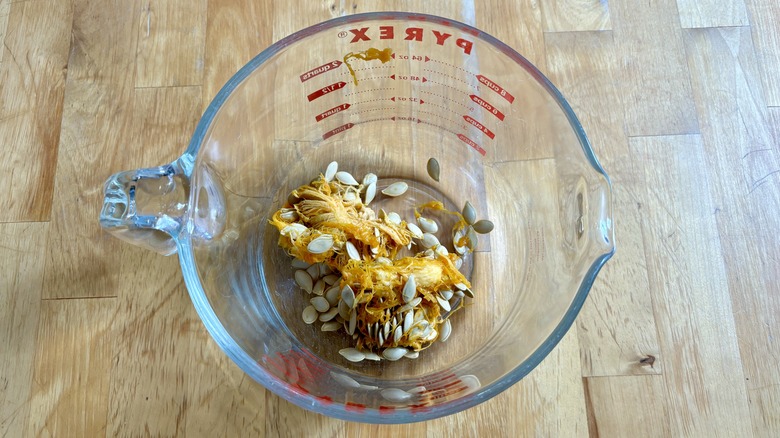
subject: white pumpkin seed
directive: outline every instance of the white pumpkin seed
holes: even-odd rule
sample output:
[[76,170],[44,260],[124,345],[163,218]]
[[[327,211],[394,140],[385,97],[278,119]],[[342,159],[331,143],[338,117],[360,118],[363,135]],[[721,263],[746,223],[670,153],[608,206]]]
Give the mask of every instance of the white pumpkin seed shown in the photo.
[[333,273],[333,271],[326,263],[322,262],[321,261],[318,265],[319,267],[319,275],[322,276],[326,276]]
[[324,176],[326,181],[330,182],[331,181],[332,181],[338,170],[338,164],[336,161],[332,161],[327,167]]
[[380,233],[379,229],[375,227],[373,231],[375,236],[376,237],[380,237]]
[[361,351],[354,348],[346,348],[339,350],[339,354],[348,360],[352,362],[359,362],[365,359],[365,354]]
[[465,385],[466,388],[463,394],[464,395],[472,393],[481,387],[481,383],[477,377],[473,375],[462,375],[460,377],[461,383]]
[[385,340],[382,332],[380,328],[378,336],[378,345],[381,346],[383,345]]
[[311,305],[320,313],[325,312],[330,308],[330,304],[328,302],[324,297],[318,296],[313,298],[310,301]]
[[449,319],[448,319],[444,321],[444,322],[441,326],[441,328],[439,334],[439,340],[442,342],[446,342],[450,336],[452,330],[451,323]]
[[324,294],[326,299],[330,304],[331,306],[335,306],[338,304],[340,295],[340,289],[338,285],[334,285],[329,288]]
[[372,173],[368,173],[364,176],[363,180],[363,184],[367,186],[373,183],[376,183],[378,179],[376,175]]
[[421,216],[417,218],[417,221],[421,230],[427,233],[434,233],[438,232],[438,226],[436,222],[430,219]]
[[413,223],[407,222],[407,228],[411,233],[413,238],[420,239],[423,237],[423,232],[420,227],[419,227]]
[[439,304],[442,308],[443,309],[448,312],[451,311],[451,307],[449,302],[441,297],[437,296],[436,299]]
[[317,320],[318,316],[317,310],[312,306],[310,305],[305,308],[302,313],[302,317],[303,321],[307,324],[312,324]]
[[348,320],[350,316],[350,309],[347,305],[345,301],[339,301],[338,304],[338,309],[339,315],[342,319],[344,321],[348,321]]
[[416,288],[417,288],[415,279],[413,274],[409,274],[407,281],[404,286],[402,293],[402,297],[405,303],[412,301],[415,297],[416,293]]
[[298,269],[304,269],[304,270],[312,266],[308,263],[300,259],[294,258],[292,261],[292,267]]
[[346,387],[351,388],[359,388],[361,385],[356,381],[350,377],[342,374],[333,372],[331,370],[331,376],[339,383]]
[[466,246],[459,246],[458,244],[464,236],[465,235],[465,231],[461,229],[453,233],[453,246],[455,250],[458,254],[463,255],[466,251]]
[[393,224],[398,225],[400,225],[402,220],[399,214],[395,212],[389,212],[391,213],[387,213],[386,221]]
[[389,321],[386,321],[383,328],[383,334],[386,339],[390,338],[389,337],[391,328],[390,323]]
[[433,260],[435,259],[435,253],[431,248],[427,249],[422,253],[425,258]]
[[361,259],[360,254],[357,249],[355,245],[350,241],[347,241],[345,245],[349,258],[353,260],[360,261]]
[[477,246],[478,242],[478,238],[476,233],[473,228],[474,227],[468,227],[467,231],[466,232],[467,244],[468,248],[472,250],[473,252]]
[[449,252],[445,246],[441,244],[437,245],[433,248],[436,253],[441,256],[446,257],[449,253]]
[[329,321],[324,323],[323,323],[321,327],[321,331],[326,332],[334,332],[339,330],[342,324],[336,321]]
[[406,313],[406,314],[404,318],[403,329],[403,333],[408,333],[412,327],[414,322],[413,319],[413,311],[411,310]]
[[476,211],[472,204],[467,200],[463,208],[462,213],[464,220],[470,225],[474,224],[476,220]]
[[334,308],[331,308],[325,312],[319,315],[319,320],[322,322],[326,322],[330,321],[334,319],[338,313],[338,309],[336,307],[332,307]]
[[451,299],[453,295],[453,291],[446,289],[448,290],[443,290],[439,292],[443,299],[449,300]]
[[381,357],[375,353],[371,352],[363,352],[365,356],[365,359],[370,360],[377,361],[381,361]]
[[418,358],[419,356],[419,352],[417,351],[408,351],[404,356],[405,358],[414,359]]
[[312,289],[312,293],[316,295],[321,296],[324,294],[325,288],[325,282],[321,279],[317,280]]
[[411,310],[417,307],[422,301],[422,297],[417,297],[413,299],[413,300],[406,304],[398,308],[397,312],[400,314],[407,311]]
[[282,220],[290,222],[298,219],[298,216],[296,210],[292,208],[282,208],[281,210],[280,217]]
[[351,174],[345,171],[338,171],[335,175],[336,179],[343,184],[349,185],[358,186],[359,184]]
[[[337,315],[334,321],[338,322],[339,324],[343,324],[345,321],[340,314],[338,315]],[[339,312],[341,312],[341,309],[339,305]]]
[[350,285],[346,284],[341,290],[341,298],[350,309],[354,307],[355,303],[355,295]]
[[319,277],[319,273],[320,267],[319,269],[319,264],[315,263],[305,270],[311,277],[313,281],[316,281]]
[[389,258],[379,256],[381,257],[377,257],[375,260],[376,263],[382,265],[392,265],[393,263]]
[[391,347],[386,349],[382,352],[382,356],[386,359],[392,361],[396,361],[403,357],[408,351],[407,349],[399,347]]
[[411,399],[412,395],[400,389],[396,388],[385,388],[380,393],[382,397],[391,402],[399,403],[407,401]]
[[461,268],[463,263],[463,259],[459,257],[457,257],[454,262],[453,262],[456,269],[460,269]]
[[336,274],[331,274],[324,277],[323,276],[323,280],[328,286],[332,285],[338,281],[340,277]]
[[379,247],[370,247],[370,250],[373,255],[377,255],[379,251]]
[[427,249],[433,248],[435,246],[440,243],[437,237],[434,235],[430,233],[424,233],[421,242],[422,247],[426,248]]
[[294,275],[295,282],[299,287],[308,293],[311,293],[313,288],[313,281],[310,275],[304,270],[297,270]]
[[474,231],[480,234],[488,234],[494,229],[494,225],[491,221],[482,219],[476,222],[473,226]]
[[320,254],[324,253],[328,251],[332,248],[334,243],[333,236],[327,234],[323,234],[310,241],[307,247],[308,251],[313,254]]
[[427,171],[430,177],[438,183],[440,179],[440,166],[438,161],[434,158],[430,158],[427,163]]
[[400,196],[408,190],[408,183],[401,181],[389,185],[388,187],[381,191],[384,195],[394,197]]
[[293,241],[297,240],[300,236],[304,234],[308,229],[305,225],[298,223],[292,223],[292,224],[285,226],[280,232],[281,235],[288,237]]
[[467,288],[463,291],[465,295],[469,297],[470,298],[474,298],[474,296],[473,291]]
[[358,199],[358,195],[354,194],[356,193],[352,191],[348,191],[343,195],[343,200],[348,203],[351,203]]
[[364,197],[364,204],[367,205],[375,198],[376,192],[376,184],[377,183],[373,182],[367,186],[366,191]]
[[458,289],[462,291],[468,289],[468,287],[463,283],[456,283],[455,286]]
[[350,314],[349,318],[348,327],[348,334],[352,335],[355,334],[356,325],[357,321],[357,312],[353,310]]
[[418,386],[408,390],[408,394],[409,393],[413,395],[416,395],[424,392],[427,391],[426,387],[422,386]]
[[403,331],[401,326],[397,326],[394,331],[393,341],[396,345],[397,344],[399,343],[403,335]]
[[464,292],[460,290],[454,292],[454,297],[457,298],[461,298],[465,296]]

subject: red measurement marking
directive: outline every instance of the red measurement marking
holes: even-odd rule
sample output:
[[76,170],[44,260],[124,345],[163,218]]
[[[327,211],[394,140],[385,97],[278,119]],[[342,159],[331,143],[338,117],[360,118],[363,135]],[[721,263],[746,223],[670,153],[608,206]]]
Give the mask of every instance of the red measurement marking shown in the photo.
[[396,408],[393,406],[387,406],[381,405],[380,404],[379,409],[380,414],[389,414],[395,411]]
[[458,138],[470,146],[484,156],[486,155],[486,151],[476,143],[472,140],[462,134],[458,134]]
[[323,134],[323,140],[327,139],[337,134],[347,130],[353,127],[355,125],[352,123],[347,123]]
[[345,409],[349,411],[355,411],[360,412],[364,411],[366,407],[364,404],[351,402],[346,402],[345,405]]
[[491,80],[480,74],[481,75],[477,75],[479,82],[483,84],[503,97],[511,104],[515,100],[514,96],[507,91],[502,87],[497,84]]
[[338,113],[349,108],[351,106],[349,103],[345,103],[330,109],[314,117],[317,122],[321,121],[326,118]]
[[340,81],[322,88],[312,93],[307,96],[308,101],[310,102],[316,99],[339,89],[343,88],[346,84],[346,82]]
[[323,65],[319,66],[300,75],[301,82],[304,82],[310,79],[319,75],[335,69],[339,67],[343,63],[339,60],[335,60],[330,62]]
[[427,78],[418,76],[410,75],[396,75],[394,74],[389,77],[394,80],[403,80],[418,81],[427,82],[428,80]]
[[419,103],[424,105],[425,101],[419,98],[415,97],[409,97],[399,96],[397,97],[391,97],[390,100],[392,101],[407,102],[405,101],[412,102],[419,102]]
[[317,398],[325,404],[329,404],[333,403],[333,401],[331,397],[327,396],[317,396]]
[[500,120],[503,121],[505,117],[504,114],[497,109],[492,105],[483,99],[476,95],[472,94],[470,97],[472,101],[473,101],[488,111],[495,116]]
[[420,55],[416,55],[402,54],[394,53],[390,56],[394,59],[404,60],[421,61],[427,62],[429,58],[426,56],[424,57]]
[[494,139],[495,135],[493,132],[479,122],[467,115],[464,115],[463,118],[470,124],[474,126],[487,135],[490,139]]

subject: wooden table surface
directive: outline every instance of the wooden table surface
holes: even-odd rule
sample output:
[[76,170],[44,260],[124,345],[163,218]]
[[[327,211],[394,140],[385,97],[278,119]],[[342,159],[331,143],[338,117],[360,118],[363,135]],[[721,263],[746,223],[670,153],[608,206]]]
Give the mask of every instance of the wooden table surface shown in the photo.
[[[514,0],[410,1],[114,0],[0,0],[0,184],[5,188],[0,195],[0,436],[364,436],[581,436],[780,437],[780,15],[778,0]],[[613,184],[618,251],[600,275],[575,326],[552,354],[522,382],[482,405],[450,417],[412,425],[372,426],[325,418],[289,404],[247,378],[211,341],[189,301],[176,258],[160,256],[120,242],[101,231],[97,222],[103,182],[113,172],[169,162],[182,152],[202,111],[229,76],[262,49],[290,33],[329,18],[374,10],[407,10],[437,14],[473,24],[513,46],[547,74],[575,107]]]

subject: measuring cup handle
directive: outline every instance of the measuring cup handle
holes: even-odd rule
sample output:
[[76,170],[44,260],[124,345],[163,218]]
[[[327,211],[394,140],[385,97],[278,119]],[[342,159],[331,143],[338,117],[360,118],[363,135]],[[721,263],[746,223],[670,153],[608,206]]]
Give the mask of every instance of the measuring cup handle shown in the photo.
[[170,164],[157,167],[120,172],[109,177],[104,186],[104,198],[99,220],[101,227],[116,237],[131,243],[154,251],[164,255],[170,255],[177,252],[176,237],[183,223],[187,209],[187,197],[189,190],[189,179],[184,173],[178,159]]

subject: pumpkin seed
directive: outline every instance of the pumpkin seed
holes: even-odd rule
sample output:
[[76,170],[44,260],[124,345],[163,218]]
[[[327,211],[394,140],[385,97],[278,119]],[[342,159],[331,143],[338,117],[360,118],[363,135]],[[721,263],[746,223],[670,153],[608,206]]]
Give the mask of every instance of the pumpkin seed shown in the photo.
[[387,217],[386,218],[387,222],[397,225],[400,225],[402,220],[399,214],[395,212],[389,212],[391,213],[387,213]]
[[458,254],[463,255],[466,251],[466,246],[459,246],[458,244],[465,235],[465,232],[461,229],[456,231],[453,234],[453,245],[455,250]]
[[281,211],[280,217],[282,220],[289,221],[294,221],[298,219],[298,216],[296,210],[292,208],[282,208]]
[[411,233],[413,238],[420,239],[423,237],[423,232],[420,227],[412,223],[408,222],[407,223],[407,228]]
[[416,219],[420,228],[425,232],[430,233],[434,233],[438,232],[438,226],[436,222],[430,219],[421,216]]
[[316,321],[318,317],[318,313],[316,309],[312,306],[310,305],[305,308],[302,313],[302,317],[303,321],[307,324],[312,324]]
[[445,299],[448,300],[452,299],[453,293],[451,290],[443,290],[438,293]]
[[356,193],[352,191],[348,191],[343,195],[343,200],[348,203],[351,203],[358,199],[358,195],[354,194]]
[[351,174],[345,171],[339,171],[335,173],[335,178],[340,182],[347,185],[358,186],[359,184]]
[[365,359],[370,360],[377,361],[381,361],[381,357],[375,353],[371,352],[363,352],[365,356]]
[[383,345],[385,340],[383,334],[381,330],[379,330],[378,339],[378,345],[381,346]]
[[470,225],[474,224],[476,220],[476,210],[468,200],[463,207],[462,213],[464,220]]
[[347,241],[345,247],[346,245],[347,252],[350,259],[360,261],[361,259],[360,254],[355,246],[351,241]]
[[294,257],[291,264],[293,268],[300,269],[304,269],[304,270],[311,266],[311,265],[303,260],[295,258]]
[[464,294],[470,298],[474,298],[474,296],[473,291],[467,288],[468,289],[463,290]]
[[463,263],[463,259],[459,257],[457,257],[454,262],[453,262],[456,269],[460,269]]
[[451,323],[449,319],[446,319],[442,325],[439,334],[439,340],[442,342],[446,342],[449,337],[451,333]]
[[292,224],[285,226],[280,232],[281,235],[288,237],[293,241],[297,240],[300,236],[304,234],[308,229],[305,225],[298,223],[292,223]]
[[329,288],[325,293],[325,299],[329,302],[331,306],[335,306],[338,304],[340,295],[340,290],[338,285],[334,285]]
[[409,393],[413,395],[416,395],[424,392],[427,391],[426,387],[422,386],[418,386],[408,390],[408,394]]
[[417,351],[409,351],[403,356],[410,359],[415,359],[419,357],[419,352]]
[[355,303],[355,295],[350,285],[345,285],[341,290],[341,298],[350,309],[354,307]]
[[348,334],[352,335],[355,334],[355,330],[357,321],[357,312],[353,310],[350,314],[349,318],[348,327]]
[[437,245],[433,248],[436,253],[443,257],[446,257],[449,253],[449,252],[445,246],[443,245]]
[[451,311],[451,307],[449,302],[441,297],[437,295],[436,299],[439,304],[442,308],[443,309],[448,312]]
[[416,294],[416,282],[413,274],[409,274],[406,284],[405,284],[402,292],[402,296],[405,303],[408,303],[414,299]]
[[339,280],[339,276],[336,274],[331,274],[324,277],[323,276],[323,280],[327,285],[331,286]]
[[386,321],[383,328],[383,334],[386,339],[389,338],[391,326],[390,328],[390,322],[388,321]]
[[338,331],[342,324],[336,321],[329,321],[324,323],[323,323],[321,327],[321,331],[326,332],[331,332]]
[[405,355],[408,351],[407,349],[399,347],[391,347],[386,349],[382,352],[382,356],[386,359],[392,361],[396,361]]
[[333,236],[326,234],[322,234],[308,243],[307,249],[310,253],[315,254],[320,254],[324,253],[328,251],[333,247],[334,241]]
[[461,298],[465,296],[465,293],[463,291],[459,290],[454,292],[454,297],[457,298]]
[[318,262],[319,270],[319,275],[322,276],[326,276],[333,273],[332,269],[325,263],[324,262],[320,262],[319,264]]
[[308,293],[312,292],[313,285],[313,281],[310,275],[304,270],[297,270],[294,275],[295,282],[299,287]]
[[494,229],[494,225],[491,221],[482,219],[476,222],[473,226],[474,231],[480,234],[488,234]]
[[313,287],[312,292],[312,293],[316,295],[321,296],[324,294],[325,288],[325,282],[321,279],[317,280]]
[[380,192],[388,196],[395,197],[400,196],[408,190],[408,183],[401,181],[394,183],[389,185],[389,186]]
[[318,279],[320,269],[319,264],[316,263],[308,267],[306,271],[311,277],[314,282]]
[[382,397],[391,402],[397,403],[401,403],[407,401],[411,399],[412,395],[400,389],[396,388],[386,388],[379,392],[382,396]]
[[393,263],[389,258],[379,256],[381,257],[377,257],[375,260],[376,263],[382,265],[392,265]]
[[350,310],[349,306],[347,306],[346,302],[342,300],[338,302],[338,308],[339,316],[346,322],[349,318],[350,314]]
[[348,360],[352,362],[359,362],[365,359],[365,354],[361,351],[354,348],[346,348],[339,350],[339,354]]
[[332,181],[337,172],[338,168],[338,164],[336,161],[332,161],[327,167],[324,176],[326,181],[330,182],[331,181]]
[[397,326],[394,331],[393,338],[393,343],[398,344],[401,339],[403,335],[403,331],[401,326]]
[[397,314],[402,314],[402,313],[413,309],[417,307],[422,301],[422,297],[417,297],[413,299],[413,300],[406,304],[398,308],[397,312],[399,313]]
[[478,242],[478,238],[476,233],[473,228],[474,227],[468,227],[467,232],[466,230],[467,245],[473,252],[477,246]]
[[368,173],[364,176],[363,181],[363,185],[367,186],[373,183],[376,183],[378,179],[377,177],[378,176],[373,173]]
[[324,297],[318,296],[310,300],[311,305],[320,313],[326,312],[330,309],[330,305]]
[[333,372],[331,370],[331,376],[338,382],[344,386],[350,388],[359,388],[361,385],[356,381],[350,377],[342,374]]
[[440,179],[440,166],[438,161],[434,158],[430,158],[427,163],[427,171],[430,177],[438,183]]
[[367,186],[365,195],[364,196],[364,204],[367,205],[375,198],[376,192],[376,182],[372,182]]
[[422,247],[426,248],[427,249],[433,248],[435,246],[440,243],[437,237],[434,235],[430,233],[424,233],[423,236],[421,243]]
[[336,307],[332,307],[334,308],[331,308],[327,311],[319,315],[319,320],[322,322],[326,322],[330,321],[335,318],[338,313],[338,309]]
[[414,322],[413,319],[413,311],[409,310],[406,314],[404,318],[403,328],[403,332],[406,333],[410,331]]

